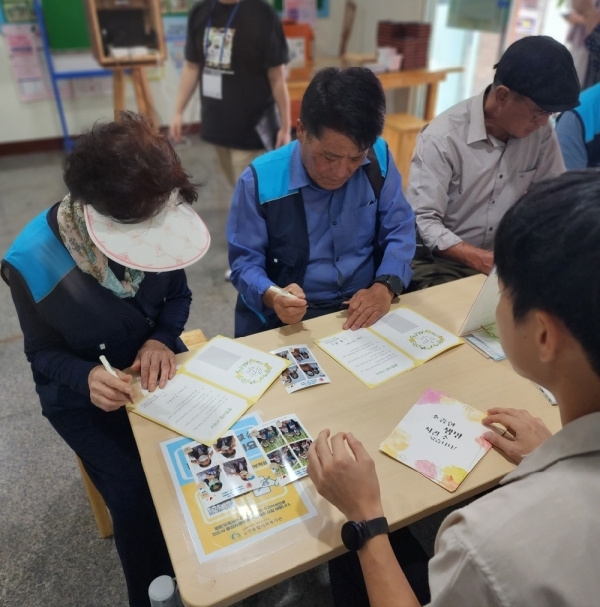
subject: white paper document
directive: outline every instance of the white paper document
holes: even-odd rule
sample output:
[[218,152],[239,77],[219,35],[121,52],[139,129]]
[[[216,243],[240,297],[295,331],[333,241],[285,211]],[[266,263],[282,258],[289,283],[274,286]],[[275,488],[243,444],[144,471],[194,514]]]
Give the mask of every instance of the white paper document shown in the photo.
[[169,381],[164,389],[159,388],[153,393],[145,392],[142,398],[133,407],[133,411],[200,443],[211,444],[225,433],[264,392],[290,363],[282,358],[251,348],[231,339],[219,336],[212,339],[179,368],[174,378]]
[[401,307],[386,315],[370,328],[353,331],[343,331],[332,336],[316,340],[315,343],[368,386],[372,388],[427,361],[448,349],[463,343],[461,339],[406,307]]

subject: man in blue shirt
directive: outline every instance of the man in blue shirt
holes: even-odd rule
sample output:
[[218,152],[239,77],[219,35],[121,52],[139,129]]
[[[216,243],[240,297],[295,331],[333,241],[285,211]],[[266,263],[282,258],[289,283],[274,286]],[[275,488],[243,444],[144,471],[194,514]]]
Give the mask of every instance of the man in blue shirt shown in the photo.
[[[415,249],[415,227],[413,211],[403,195],[401,178],[384,141],[380,138],[385,118],[385,96],[379,81],[373,73],[364,68],[326,68],[316,75],[305,92],[297,128],[297,141],[256,159],[238,180],[227,225],[231,279],[239,293],[236,309],[235,335],[239,337],[348,308],[344,329],[367,328],[388,312],[392,300],[409,284],[412,274],[410,265]],[[288,294],[276,293],[270,286],[283,287]]]
[[567,170],[573,170],[600,166],[600,83],[583,91],[579,98],[579,106],[569,111],[564,112],[559,116],[556,126],[556,133]]

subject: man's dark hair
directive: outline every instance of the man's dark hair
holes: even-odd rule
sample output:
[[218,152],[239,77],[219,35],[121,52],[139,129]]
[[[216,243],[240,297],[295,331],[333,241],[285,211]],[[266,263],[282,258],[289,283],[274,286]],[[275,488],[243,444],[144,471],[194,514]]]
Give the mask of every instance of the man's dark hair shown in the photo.
[[331,67],[319,71],[311,81],[303,97],[300,118],[308,133],[319,138],[325,128],[332,129],[349,137],[361,151],[371,147],[382,133],[385,119],[386,101],[381,83],[372,71],[366,68],[354,67],[341,70]]
[[518,321],[535,309],[543,310],[557,317],[581,345],[594,371],[600,376],[600,169],[570,171],[533,187],[506,213],[499,226],[495,241],[494,255],[499,277],[512,297],[514,319]]
[[179,187],[181,200],[192,204],[197,198],[196,187],[190,181],[168,139],[159,133],[147,117],[131,112],[121,112],[118,121],[107,123],[96,123],[92,129],[78,138],[73,150],[65,159],[63,177],[73,200],[92,205],[97,212],[124,223],[135,223],[149,219],[160,212],[174,189]]

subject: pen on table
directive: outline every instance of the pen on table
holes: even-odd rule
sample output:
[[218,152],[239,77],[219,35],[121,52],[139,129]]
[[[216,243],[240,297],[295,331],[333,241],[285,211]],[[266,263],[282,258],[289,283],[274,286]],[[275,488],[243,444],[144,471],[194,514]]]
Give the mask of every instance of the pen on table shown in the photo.
[[[119,378],[118,374],[115,371],[111,366],[107,359],[106,359],[105,355],[100,355],[99,359],[106,370],[109,373],[113,376],[117,378]],[[127,395],[129,400],[133,405],[133,400],[131,396],[132,395]]]
[[[295,295],[281,288],[274,285],[272,285],[268,288],[277,294],[282,296],[285,297],[289,298],[302,299]],[[307,307],[309,308],[313,308],[315,307],[312,303],[306,302]]]

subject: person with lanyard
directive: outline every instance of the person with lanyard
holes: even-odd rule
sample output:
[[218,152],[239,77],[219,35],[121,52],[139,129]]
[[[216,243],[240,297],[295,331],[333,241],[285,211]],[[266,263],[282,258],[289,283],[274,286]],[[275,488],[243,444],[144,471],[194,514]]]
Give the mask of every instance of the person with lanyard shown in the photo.
[[410,290],[425,288],[480,273],[489,274],[494,264],[493,245],[499,223],[505,213],[531,185],[559,175],[565,168],[557,138],[549,119],[553,113],[569,110],[577,106],[580,88],[572,57],[566,47],[547,36],[529,36],[516,41],[505,52],[497,65],[493,83],[478,95],[461,102],[439,115],[419,133],[411,165],[407,197],[415,212],[420,243],[412,266],[414,274]]
[[[196,190],[167,139],[159,134],[147,118],[125,111],[116,122],[96,124],[91,131],[79,137],[71,154],[65,159],[64,178],[69,194],[27,224],[1,261],[1,276],[9,285],[24,337],[24,352],[29,362],[44,416],[79,458],[109,509],[113,523],[115,544],[123,569],[131,607],[149,607],[148,586],[159,575],[174,575],[125,407],[132,399],[131,372],[140,372],[141,387],[151,392],[174,377],[176,368],[175,354],[186,350],[180,336],[189,314],[191,295],[183,268],[201,259],[211,242],[206,226],[190,206],[197,198]],[[108,368],[99,360],[104,355]]]
[[500,487],[448,515],[437,533],[434,556],[427,564],[427,556],[407,527],[389,534],[373,459],[352,432],[339,432],[329,440],[329,430],[322,430],[309,449],[308,474],[319,492],[348,518],[340,531],[349,553],[330,561],[330,575],[335,607],[416,607],[424,603],[434,607],[530,607],[578,607],[598,605],[599,590],[600,528],[596,522],[600,492],[600,253],[600,177],[598,169],[569,172],[534,186],[504,215],[497,232],[494,251],[501,294],[496,314],[502,347],[517,374],[548,389],[556,398],[563,427],[553,436],[543,422],[523,409],[491,408],[482,423],[487,426],[500,424],[507,430],[504,435],[490,430],[483,435],[498,451],[519,465],[500,481]]
[[380,137],[384,125],[386,101],[380,80],[367,68],[326,68],[315,75],[304,94],[297,130],[298,140],[256,159],[242,175],[235,190],[227,226],[232,281],[239,293],[235,313],[235,336],[239,337],[346,309],[349,315],[343,324],[344,330],[370,326],[389,311],[392,300],[409,284],[412,273],[410,264],[415,248],[414,215],[403,194],[401,178],[385,142]]
[[201,103],[201,138],[215,146],[221,167],[232,188],[243,171],[259,154],[286,144],[291,141],[290,105],[284,69],[288,60],[288,47],[280,20],[272,7],[263,0],[203,0],[194,6],[189,14],[185,58],[176,106],[170,132],[175,141],[181,140],[183,113],[199,82]]

